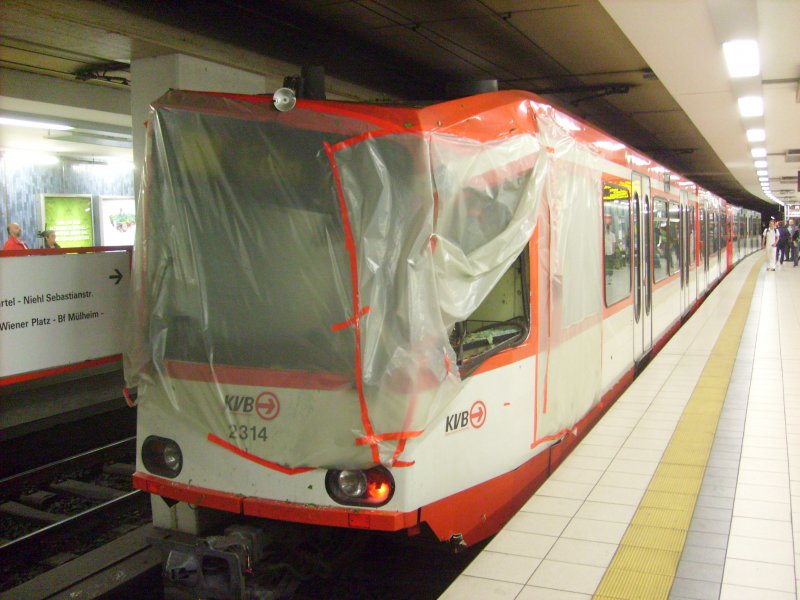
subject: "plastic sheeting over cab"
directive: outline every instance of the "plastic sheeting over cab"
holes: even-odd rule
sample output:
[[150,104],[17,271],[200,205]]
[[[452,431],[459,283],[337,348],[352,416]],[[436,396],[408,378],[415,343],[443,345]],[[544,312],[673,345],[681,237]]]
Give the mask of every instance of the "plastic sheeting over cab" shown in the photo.
[[[527,247],[541,211],[548,211],[550,248],[566,243],[566,233],[585,220],[588,206],[578,206],[577,218],[564,209],[573,195],[595,197],[595,178],[567,177],[593,159],[557,122],[555,111],[524,92],[495,92],[420,108],[299,100],[293,111],[277,112],[270,97],[171,91],[152,105],[143,188],[138,209],[144,226],[137,228],[134,256],[134,306],[125,358],[127,384],[139,387],[140,403],[161,402],[165,418],[178,418],[209,440],[283,467],[364,467],[375,463],[402,465],[407,440],[424,437],[428,426],[447,412],[472,367],[469,353],[460,352],[459,325],[476,310]],[[563,318],[600,315],[599,266],[591,263],[572,274],[589,292],[574,287]],[[483,343],[503,349],[503,340],[527,338],[530,325],[512,319],[489,333]],[[553,431],[571,424],[590,407],[584,401],[551,418]],[[599,366],[584,373],[586,389],[599,389]],[[598,364],[597,349],[589,348],[587,364]]]

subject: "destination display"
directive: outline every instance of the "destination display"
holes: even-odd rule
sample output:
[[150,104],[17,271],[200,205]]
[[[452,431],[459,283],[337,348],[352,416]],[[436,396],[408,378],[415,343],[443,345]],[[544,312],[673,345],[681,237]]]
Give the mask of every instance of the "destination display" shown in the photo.
[[129,254],[123,252],[0,257],[0,379],[31,372],[59,367],[119,354],[122,350],[125,309],[129,292]]

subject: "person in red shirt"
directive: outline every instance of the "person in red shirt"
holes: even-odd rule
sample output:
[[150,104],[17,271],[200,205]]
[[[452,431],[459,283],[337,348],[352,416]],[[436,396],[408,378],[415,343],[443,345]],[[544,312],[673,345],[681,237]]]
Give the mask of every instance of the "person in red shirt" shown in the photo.
[[25,242],[21,239],[22,229],[18,223],[11,223],[7,226],[7,230],[9,237],[3,246],[3,250],[26,250],[28,247]]

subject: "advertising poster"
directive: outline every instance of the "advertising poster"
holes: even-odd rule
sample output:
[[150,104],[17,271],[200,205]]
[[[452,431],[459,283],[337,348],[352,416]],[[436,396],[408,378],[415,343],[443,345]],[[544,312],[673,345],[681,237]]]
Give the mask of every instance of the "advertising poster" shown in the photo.
[[92,195],[44,195],[44,227],[56,231],[56,242],[63,248],[90,247],[94,245],[92,205]]
[[134,245],[136,220],[135,215],[135,202],[133,197],[113,197],[108,196],[100,198],[101,226],[101,244],[105,246],[113,246]]
[[129,297],[130,254],[124,251],[118,252],[0,257],[0,378],[56,367],[119,354],[123,346],[123,324]]

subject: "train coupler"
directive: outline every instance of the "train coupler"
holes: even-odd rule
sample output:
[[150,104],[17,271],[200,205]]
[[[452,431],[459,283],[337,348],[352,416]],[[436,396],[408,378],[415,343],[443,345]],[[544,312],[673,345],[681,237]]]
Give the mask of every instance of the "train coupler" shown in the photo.
[[181,600],[185,598],[203,598],[209,600],[277,600],[288,597],[273,586],[265,586],[255,581],[253,574],[254,567],[262,559],[267,537],[261,528],[244,525],[234,525],[225,529],[224,535],[195,538],[188,542],[169,539],[151,539],[152,545],[161,551],[165,598],[169,600]]

